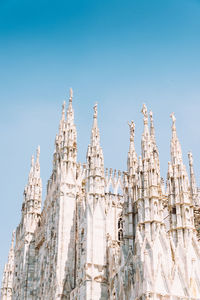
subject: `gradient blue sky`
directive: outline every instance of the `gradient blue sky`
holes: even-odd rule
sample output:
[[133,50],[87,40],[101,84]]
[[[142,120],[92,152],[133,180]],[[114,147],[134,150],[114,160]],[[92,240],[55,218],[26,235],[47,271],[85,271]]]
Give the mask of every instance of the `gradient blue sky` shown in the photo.
[[0,234],[0,275],[7,257],[12,231],[19,223],[23,198],[23,190],[26,183],[30,165],[30,158],[39,143],[41,147],[41,172],[45,197],[46,183],[51,173],[54,140],[58,127],[62,101],[67,98],[69,88],[73,86],[75,115],[78,132],[79,160],[84,162],[91,129],[93,104],[97,101],[99,105],[99,124],[105,159],[105,166],[125,170],[129,140],[127,121],[133,119],[136,124],[136,147],[139,154],[142,128],[142,116],[140,112],[143,102],[154,111],[157,140],[160,152],[162,175],[166,176],[171,132],[169,114],[174,111],[177,118],[177,128],[183,151],[184,160],[187,164],[187,152],[191,149],[194,155],[195,167],[198,183],[200,172],[200,116],[200,0],[134,0],[128,1],[109,0],[94,1],[8,0],[0,0],[0,95],[1,115],[0,119],[1,141],[0,153],[1,169],[0,175],[1,189]]

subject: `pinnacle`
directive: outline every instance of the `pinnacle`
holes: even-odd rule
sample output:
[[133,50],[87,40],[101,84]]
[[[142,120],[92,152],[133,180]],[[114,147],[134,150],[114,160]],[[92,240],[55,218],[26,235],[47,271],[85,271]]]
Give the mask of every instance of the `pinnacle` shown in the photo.
[[172,164],[183,164],[182,159],[182,153],[181,146],[179,140],[177,136],[176,127],[176,120],[175,115],[173,112],[170,116],[172,120],[172,131],[171,148],[171,158]]
[[37,147],[36,156],[36,161],[34,161],[34,155],[32,155],[31,160],[31,167],[28,178],[28,184],[25,189],[27,190],[25,191],[29,190],[29,189],[33,184],[34,186],[35,181],[40,180],[40,164],[39,160],[40,154],[40,146]]
[[93,116],[93,128],[97,128],[98,127],[97,123],[98,111],[98,104],[96,103],[93,108],[94,111]]
[[71,89],[70,87],[70,91],[69,102],[67,112],[67,124],[70,124],[72,126],[74,123],[74,113],[72,105],[73,93],[72,87]]
[[97,118],[98,112],[97,107],[98,109],[98,104],[96,103],[93,108],[94,110],[94,118]]
[[135,149],[134,141],[135,133],[135,124],[132,120],[131,123],[128,122],[129,127],[130,131],[130,143],[128,157],[128,162],[127,160],[128,166],[128,171],[131,172],[135,173],[136,172],[137,164],[137,155]]
[[148,123],[148,117],[147,108],[145,104],[143,104],[141,112],[143,114],[144,118],[143,121],[144,119],[144,125],[147,125]]
[[[88,162],[92,160],[93,164],[92,164],[92,168],[94,168],[95,172],[99,173],[100,174],[104,174],[104,160],[103,153],[102,149],[100,145],[100,135],[98,126],[97,121],[98,112],[97,107],[97,102],[93,108],[94,111],[93,116],[93,124],[91,134],[91,142],[89,146],[88,147],[87,158]],[[89,162],[88,165],[90,169],[91,165]]]
[[133,140],[134,142],[135,130],[135,124],[133,120],[132,120],[130,124],[128,121],[128,123],[130,130],[130,140],[132,141]]
[[151,109],[149,113],[150,119],[150,133],[153,143],[156,144],[155,137],[155,130],[154,126],[153,113]]
[[96,103],[93,108],[94,111],[93,116],[93,125],[92,129],[91,142],[94,147],[96,145],[100,146],[100,137],[98,125],[97,121],[98,113],[98,107],[97,103]]
[[71,87],[69,91],[70,94],[69,101],[72,102],[73,96],[73,89]]
[[65,99],[62,105],[62,119],[64,122],[65,118],[65,114],[66,104]]
[[38,144],[37,152],[37,156],[36,163],[39,163],[40,153],[40,146]]
[[191,151],[189,151],[188,154],[189,164],[192,165],[193,165],[193,156]]
[[176,128],[176,118],[174,113],[173,111],[170,115],[170,116],[172,120],[172,134],[173,138],[176,138],[177,137]]
[[[63,294],[70,295],[74,299],[82,293],[83,298],[93,299],[102,297],[102,289],[105,299],[114,298],[138,299],[151,297],[174,297],[178,294],[185,295],[185,287],[190,286],[191,276],[191,262],[196,265],[194,270],[198,270],[199,258],[196,250],[199,246],[196,236],[194,221],[195,210],[199,209],[198,201],[198,192],[194,176],[192,152],[188,153],[191,178],[191,188],[189,184],[186,169],[181,160],[181,148],[177,136],[172,133],[171,150],[171,162],[168,163],[167,190],[165,190],[163,179],[160,175],[159,156],[155,138],[153,114],[144,104],[142,110],[144,121],[141,155],[137,158],[134,141],[135,137],[135,121],[128,122],[130,133],[130,145],[128,155],[128,171],[121,174],[114,169],[104,171],[104,160],[98,125],[98,108],[96,103],[93,109],[91,119],[91,142],[88,148],[87,165],[81,165],[77,163],[76,128],[74,123],[72,103],[73,92],[70,88],[69,106],[66,113],[64,101],[60,129],[60,134],[56,136],[53,171],[48,183],[46,200],[41,214],[41,180],[39,174],[39,165],[40,147],[37,148],[36,160],[33,155],[31,161],[30,181],[26,187],[22,209],[22,220],[16,232],[16,242],[13,234],[9,257],[12,264],[7,264],[5,270],[7,275],[3,292],[6,293],[10,285],[15,299],[24,289],[28,299],[34,296],[37,300],[43,295],[45,299],[54,299]],[[178,286],[176,290],[169,289],[165,281],[169,274],[174,274],[174,280],[173,284]],[[88,276],[94,284],[92,289],[84,287],[84,279]],[[172,113],[172,131],[176,132],[175,117]],[[135,263],[138,267],[137,280],[133,280]],[[174,272],[174,264],[178,265],[182,280],[180,285],[180,274]],[[123,286],[123,277],[132,286]],[[188,291],[190,298],[200,299],[200,291],[194,298]],[[182,268],[178,256],[184,259]],[[7,278],[13,272],[9,282]],[[50,277],[50,273],[56,275]],[[193,203],[197,204],[195,209]]]
[[151,128],[154,128],[154,126],[153,113],[151,109],[149,113],[150,118],[150,122]]

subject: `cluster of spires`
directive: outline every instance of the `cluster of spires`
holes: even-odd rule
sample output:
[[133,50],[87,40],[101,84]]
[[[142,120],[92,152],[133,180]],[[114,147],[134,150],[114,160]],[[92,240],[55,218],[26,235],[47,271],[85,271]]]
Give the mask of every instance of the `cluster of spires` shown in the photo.
[[[152,110],[148,113],[146,105],[144,103],[142,109],[144,128],[141,143],[142,152],[138,159],[135,149],[134,141],[135,133],[135,126],[134,122],[128,123],[130,128],[130,142],[127,165],[128,167],[127,173],[132,180],[133,184],[138,185],[138,198],[143,197],[148,197],[150,187],[157,186],[156,195],[157,199],[164,192],[163,181],[160,175],[160,165],[158,148],[156,142],[154,123]],[[177,136],[176,127],[176,119],[174,113],[171,114],[172,122],[171,155],[171,161],[168,165],[167,184],[167,194],[169,197],[169,209],[178,211],[182,208],[182,204],[185,204],[191,212],[191,207],[199,205],[198,194],[194,173],[192,154],[188,153],[190,169],[190,183],[189,181],[185,166],[183,163],[181,147]],[[73,92],[71,88],[68,107],[66,112],[66,105],[64,101],[62,108],[62,115],[59,128],[59,133],[56,137],[55,141],[54,164],[53,174],[55,173],[59,174],[61,168],[66,165],[64,170],[77,169],[77,137],[76,128],[74,122],[74,113],[72,105]],[[91,141],[87,153],[87,172],[88,192],[91,193],[99,188],[99,193],[102,193],[105,187],[105,179],[108,178],[108,171],[104,172],[104,162],[103,151],[100,145],[100,136],[97,119],[98,116],[97,103],[94,107],[93,123],[91,135]],[[186,221],[180,225],[178,219],[174,224],[175,229],[181,226],[193,228],[192,220],[188,226]],[[160,219],[163,218],[161,210]],[[114,180],[116,175],[114,171]],[[149,125],[149,118],[150,120],[150,128]],[[179,201],[179,208],[177,206]]]
[[[147,166],[147,162],[150,162],[152,168],[156,169],[158,181],[160,178],[160,169],[158,148],[156,144],[155,131],[152,111],[149,112],[150,122],[150,131],[148,125],[148,112],[145,104],[143,104],[142,110],[144,125],[144,130],[142,136],[142,154],[137,160],[137,155],[135,149],[134,139],[135,135],[135,122],[128,123],[130,128],[130,145],[128,155],[128,174],[137,176],[137,168],[141,169],[142,162],[146,161],[145,167]],[[54,172],[58,167],[58,162],[65,161],[71,167],[75,167],[77,156],[77,137],[76,128],[74,122],[74,111],[72,105],[73,91],[71,88],[68,107],[66,112],[66,105],[65,100],[62,106],[62,115],[59,127],[59,133],[56,137],[55,141],[54,164]],[[87,161],[90,172],[96,173],[96,175],[101,174],[102,178],[104,175],[104,163],[103,152],[100,143],[100,135],[97,120],[98,113],[97,108],[97,104],[95,104],[94,109],[92,133],[91,134],[91,143],[88,147],[87,157]],[[170,178],[178,175],[175,173],[180,172],[185,181],[185,187],[188,186],[188,179],[186,169],[183,163],[181,147],[177,135],[175,122],[176,120],[174,113],[171,114],[172,122],[171,157],[171,162],[168,163],[168,181],[167,185],[169,193],[170,187]],[[41,203],[41,192],[42,184],[41,184],[39,159],[40,153],[40,148],[38,145],[36,161],[34,164],[34,158],[32,155],[31,164],[31,169],[29,174],[28,183],[25,189],[24,194],[25,198],[23,207],[23,211],[26,212],[26,203],[32,199],[38,199]],[[193,196],[196,205],[198,205],[197,188],[194,173],[192,153],[190,151],[188,154],[190,170],[190,185]]]
[[76,163],[77,155],[76,146],[77,148],[77,137],[76,128],[74,122],[74,111],[72,106],[73,92],[71,88],[70,91],[69,103],[67,111],[66,110],[66,105],[65,100],[62,106],[62,116],[60,122],[59,129],[59,133],[56,137],[55,142],[54,163],[54,172],[59,166],[58,162],[62,161],[61,160],[65,161],[68,165],[68,167],[75,167]]
[[[182,227],[190,229],[194,227],[192,219],[186,216],[185,220],[183,225],[181,218],[181,212],[183,204],[190,213],[192,208],[199,205],[198,194],[194,173],[192,153],[188,153],[190,172],[190,182],[187,174],[185,165],[183,163],[181,147],[177,136],[176,127],[176,119],[174,113],[171,114],[172,122],[171,157],[171,161],[168,165],[167,184],[167,193],[169,197],[169,208],[172,210],[176,209],[177,216],[177,220],[172,219],[172,230],[177,230]],[[147,197],[146,193],[148,182],[147,173],[151,172],[151,185],[161,186],[160,168],[158,148],[156,144],[155,131],[152,110],[149,114],[150,120],[150,131],[148,125],[148,113],[145,103],[142,108],[144,127],[141,144],[142,148],[142,155],[137,158],[134,142],[135,132],[135,125],[133,121],[129,122],[130,132],[130,145],[128,155],[128,174],[134,180],[139,182],[139,194],[143,187],[143,198]],[[73,92],[71,88],[68,107],[66,112],[66,105],[64,101],[62,108],[62,116],[59,128],[59,133],[56,137],[55,142],[54,162],[53,173],[58,171],[61,163],[66,163],[69,168],[76,168],[77,150],[77,137],[76,128],[74,122],[74,113],[72,105]],[[95,184],[94,177],[99,176],[102,182],[108,175],[108,171],[104,176],[104,163],[103,152],[100,143],[100,136],[97,121],[98,111],[97,113],[97,103],[94,108],[93,124],[91,138],[91,142],[88,147],[87,158],[87,177],[94,189]],[[39,161],[40,149],[38,146],[36,161],[35,163],[33,156],[31,162],[31,168],[28,179],[28,183],[24,192],[24,202],[22,207],[23,215],[26,215],[27,213],[40,215],[41,211],[41,197],[42,185],[40,175],[40,165]],[[6,264],[6,269],[4,273],[7,274],[9,269],[12,265],[14,250],[14,237],[13,235],[12,243],[9,254],[8,264]],[[184,238],[179,233],[179,238]],[[187,193],[190,189],[191,193]],[[4,278],[4,281],[9,279]]]
[[[155,131],[152,111],[149,112],[150,122],[150,131],[148,125],[148,112],[145,104],[143,104],[142,110],[144,125],[144,130],[142,136],[142,140],[141,144],[142,148],[142,154],[137,160],[137,155],[135,149],[134,139],[135,135],[135,122],[128,123],[130,128],[130,145],[128,155],[128,174],[137,176],[137,169],[142,170],[142,163],[146,169],[148,163],[150,162],[151,167],[155,169],[157,173],[157,180],[160,180],[160,169],[158,148],[156,144]],[[77,158],[77,134],[74,122],[74,111],[72,106],[73,90],[70,88],[69,104],[66,112],[66,105],[65,100],[62,106],[62,115],[59,127],[59,133],[56,137],[55,141],[54,164],[54,171],[59,169],[59,162],[64,161],[68,164],[69,167],[75,167]],[[87,158],[87,162],[90,172],[93,176],[98,175],[104,176],[104,163],[103,152],[100,143],[100,135],[97,120],[98,115],[97,104],[95,104],[94,109],[92,133],[91,134],[91,143],[88,147]],[[185,183],[185,187],[188,186],[188,179],[186,169],[183,163],[181,147],[177,135],[175,122],[176,120],[174,113],[171,114],[172,122],[171,157],[171,162],[168,163],[168,176],[167,187],[169,192],[171,187],[170,182],[170,177],[177,176],[176,172],[182,172],[180,176],[184,177]],[[29,174],[28,183],[25,189],[24,194],[25,198],[23,207],[24,214],[26,211],[26,203],[32,199],[38,199],[40,203],[39,210],[41,207],[41,191],[42,187],[40,175],[40,166],[39,162],[40,148],[38,145],[36,162],[34,164],[34,158],[32,155],[31,164],[31,169]],[[190,170],[190,185],[195,204],[198,205],[197,188],[194,173],[192,153],[190,151],[188,155]]]

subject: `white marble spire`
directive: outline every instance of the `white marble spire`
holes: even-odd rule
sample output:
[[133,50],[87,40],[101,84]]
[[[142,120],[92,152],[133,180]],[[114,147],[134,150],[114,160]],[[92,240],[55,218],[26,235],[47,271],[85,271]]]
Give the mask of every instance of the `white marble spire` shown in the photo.
[[[187,245],[190,233],[194,228],[194,221],[193,208],[194,204],[190,189],[190,185],[188,176],[185,165],[183,163],[181,146],[177,136],[176,127],[176,118],[173,112],[170,116],[172,119],[172,127],[171,150],[171,161],[168,165],[168,175],[167,188],[169,200],[168,203],[171,221],[170,222],[170,228],[175,244],[183,244]],[[192,161],[190,156],[190,164],[192,168]]]
[[55,142],[55,146],[53,162],[54,176],[61,167],[61,162],[64,162],[68,164],[67,168],[75,168],[77,160],[77,132],[76,127],[74,121],[74,112],[72,104],[73,97],[73,93],[72,89],[70,89],[68,105],[67,112],[66,109],[66,105],[65,100],[62,106],[62,114],[60,122],[59,131],[59,135],[56,135]]
[[[141,155],[137,158],[135,147],[135,125],[133,121],[129,122],[130,134],[130,142],[128,156],[128,170],[121,173],[112,168],[104,174],[104,157],[100,142],[97,103],[94,108],[90,140],[85,164],[81,165],[76,161],[77,149],[73,105],[73,92],[71,89],[66,109],[64,102],[62,109],[59,132],[55,140],[54,165],[53,172],[48,182],[47,195],[41,213],[40,148],[38,147],[36,157],[32,156],[28,182],[25,190],[22,219],[16,230],[15,247],[14,243],[14,235],[4,272],[1,300],[31,299],[66,299],[119,300],[123,299],[168,300],[200,300],[200,294],[200,243],[196,234],[199,229],[200,209],[195,200],[199,192],[196,186],[192,154],[189,152],[190,180],[183,163],[181,147],[177,135],[174,113],[172,116],[171,158],[168,166],[167,193],[163,187],[163,182],[160,176],[159,154],[156,142],[153,114],[148,112],[145,104],[142,109],[144,126],[141,144]],[[110,150],[115,154],[110,138]],[[122,140],[118,136],[119,144]]]
[[59,136],[62,136],[65,129],[65,124],[66,118],[65,114],[66,116],[66,104],[65,99],[62,105],[62,111],[59,127]]
[[130,131],[130,142],[128,156],[127,165],[129,174],[131,175],[136,174],[138,165],[137,154],[135,148],[135,144],[134,140],[135,136],[135,124],[132,120],[131,123],[128,123]]
[[150,157],[151,148],[150,150],[151,144],[150,135],[148,125],[148,113],[147,108],[145,104],[144,103],[141,111],[143,115],[144,128],[142,136],[141,146],[142,158],[145,159],[149,159]]
[[2,284],[1,291],[1,299],[4,300],[10,300],[12,299],[13,285],[14,266],[14,249],[15,235],[15,231],[13,231],[12,236],[11,246],[9,251],[8,260],[4,268]]
[[[102,193],[102,179],[104,176],[104,160],[103,151],[100,145],[100,135],[98,125],[97,117],[98,115],[97,105],[96,103],[94,107],[93,120],[93,124],[91,134],[91,141],[89,147],[88,145],[87,157],[87,161],[88,175],[90,178],[89,183],[90,181],[90,188],[91,186],[91,182],[93,182],[92,187],[93,190],[100,191],[100,189]],[[91,179],[91,175],[93,178],[97,176],[101,178],[99,185],[96,180]]]
[[153,143],[156,145],[155,131],[154,124],[153,116],[153,112],[150,110],[149,114],[150,118],[150,135]]
[[[28,178],[28,182],[24,190],[24,201],[22,206],[22,210],[24,219],[24,226],[25,224],[27,231],[31,230],[32,231],[33,229],[28,227],[32,227],[33,223],[30,219],[31,218],[32,220],[32,214],[36,215],[36,219],[41,213],[42,193],[42,181],[40,175],[40,164],[39,160],[40,154],[40,146],[38,146],[37,150],[36,159],[34,163],[34,156],[31,157],[31,166]],[[35,223],[34,226],[36,225]]]
[[172,120],[172,130],[171,147],[171,160],[172,164],[182,164],[182,153],[181,146],[179,140],[177,136],[176,125],[176,120],[175,115],[173,112],[170,116]]
[[72,127],[74,123],[74,111],[72,105],[73,95],[73,91],[71,87],[70,89],[69,102],[67,112],[67,124],[70,124]]
[[195,206],[199,206],[198,192],[197,189],[196,180],[194,170],[193,161],[193,157],[192,152],[189,152],[188,155],[189,164],[190,174],[190,185],[191,193],[193,200]]
[[93,147],[95,146],[99,148],[100,146],[100,135],[98,125],[98,107],[97,103],[96,103],[93,109],[94,109],[93,120],[93,124],[91,136],[91,146]]

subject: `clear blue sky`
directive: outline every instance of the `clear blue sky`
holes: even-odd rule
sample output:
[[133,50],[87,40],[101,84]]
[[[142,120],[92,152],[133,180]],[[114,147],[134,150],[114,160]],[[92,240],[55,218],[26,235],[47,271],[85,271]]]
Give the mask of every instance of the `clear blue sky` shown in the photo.
[[1,170],[0,174],[1,192],[0,231],[0,274],[7,257],[12,231],[19,223],[23,198],[23,190],[26,183],[30,165],[30,158],[39,143],[41,147],[41,172],[45,197],[46,183],[51,173],[54,140],[58,127],[62,101],[68,97],[68,91],[71,86],[74,91],[74,103],[75,115],[78,133],[79,160],[84,163],[88,142],[89,144],[93,105],[97,100],[99,104],[99,123],[105,159],[105,166],[125,170],[129,139],[127,121],[134,120],[136,124],[136,147],[139,155],[142,126],[142,116],[140,112],[143,103],[153,110],[161,162],[162,176],[166,177],[171,132],[169,114],[174,111],[177,118],[177,129],[182,146],[185,164],[187,161],[187,152],[191,149],[194,155],[195,167],[198,183],[200,172],[200,116],[200,0],[134,0],[128,1],[108,0],[94,1],[8,0],[0,0],[0,96],[1,114],[0,118],[1,142],[0,152]]

